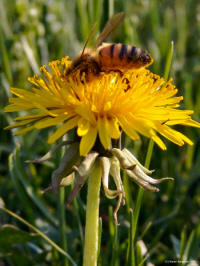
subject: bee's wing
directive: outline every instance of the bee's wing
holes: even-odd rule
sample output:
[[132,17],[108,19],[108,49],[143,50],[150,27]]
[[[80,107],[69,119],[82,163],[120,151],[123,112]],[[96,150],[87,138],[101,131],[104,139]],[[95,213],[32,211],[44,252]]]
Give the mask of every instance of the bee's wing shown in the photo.
[[93,32],[97,24],[98,23],[95,23],[86,41],[83,49],[81,54],[81,58],[83,56],[86,46],[89,40],[90,39]]
[[96,50],[101,44],[104,40],[113,30],[118,24],[121,20],[124,15],[124,12],[120,12],[122,13],[119,13],[112,17],[106,24],[95,43],[94,50]]

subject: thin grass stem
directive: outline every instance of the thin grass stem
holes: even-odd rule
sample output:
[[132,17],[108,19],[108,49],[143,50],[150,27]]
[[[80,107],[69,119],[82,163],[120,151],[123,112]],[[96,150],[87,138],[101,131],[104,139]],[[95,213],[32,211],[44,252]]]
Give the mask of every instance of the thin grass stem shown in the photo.
[[26,225],[34,231],[44,239],[53,247],[67,258],[68,258],[70,262],[71,262],[73,266],[77,266],[77,265],[71,257],[61,248],[54,242],[48,237],[38,229],[19,216],[11,211],[7,209],[2,206],[0,206],[0,209],[4,210],[6,212],[23,223],[24,224]]
[[[60,188],[59,193],[59,224],[61,240],[61,246],[63,250],[67,252],[67,242],[65,228],[65,190],[64,188]],[[65,256],[64,258],[63,265],[65,266],[69,266],[68,260]]]

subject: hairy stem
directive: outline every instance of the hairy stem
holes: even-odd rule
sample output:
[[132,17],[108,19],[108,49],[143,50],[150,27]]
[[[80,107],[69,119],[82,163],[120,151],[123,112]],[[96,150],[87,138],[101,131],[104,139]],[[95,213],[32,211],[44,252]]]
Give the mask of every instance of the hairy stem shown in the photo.
[[92,172],[89,177],[88,184],[87,206],[86,211],[86,219],[85,238],[84,251],[83,266],[96,266],[97,264],[98,239],[98,235],[99,213],[99,198],[101,179],[101,168],[98,162],[97,161],[93,171]]

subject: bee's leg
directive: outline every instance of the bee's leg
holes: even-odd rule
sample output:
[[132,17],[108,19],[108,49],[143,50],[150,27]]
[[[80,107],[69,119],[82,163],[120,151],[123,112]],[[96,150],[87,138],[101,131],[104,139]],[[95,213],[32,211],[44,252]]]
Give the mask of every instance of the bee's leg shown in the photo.
[[123,72],[120,70],[114,69],[116,70],[109,70],[108,73],[114,72],[119,74],[120,78],[121,77],[123,76]]
[[123,91],[127,92],[130,88],[129,82],[130,84],[130,82],[128,78],[124,78],[122,81],[122,83],[123,83],[127,84],[127,88]]

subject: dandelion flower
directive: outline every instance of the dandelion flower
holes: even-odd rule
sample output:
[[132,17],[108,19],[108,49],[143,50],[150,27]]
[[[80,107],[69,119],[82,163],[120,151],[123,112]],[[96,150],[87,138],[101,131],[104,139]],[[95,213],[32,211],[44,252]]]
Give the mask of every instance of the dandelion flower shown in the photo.
[[[156,132],[178,145],[182,146],[185,142],[192,145],[192,142],[185,136],[169,126],[179,124],[187,126],[200,127],[200,124],[190,118],[194,111],[188,110],[178,110],[179,103],[184,97],[175,95],[178,91],[176,87],[171,84],[171,79],[167,82],[159,76],[152,73],[145,69],[128,71],[122,76],[117,73],[104,74],[101,78],[88,83],[83,79],[78,72],[74,79],[65,77],[61,69],[62,66],[59,61],[50,62],[51,74],[46,70],[45,66],[42,67],[43,74],[29,79],[37,88],[33,87],[32,92],[16,88],[11,88],[11,92],[18,97],[8,99],[12,104],[5,107],[5,112],[13,112],[23,110],[31,110],[36,109],[38,113],[15,118],[16,123],[6,128],[7,129],[18,127],[27,126],[13,134],[16,135],[22,134],[34,129],[40,129],[52,126],[59,126],[54,133],[48,140],[49,144],[53,143],[65,134],[71,129],[76,128],[77,135],[81,138],[79,150],[81,156],[86,156],[94,146],[98,137],[105,150],[111,149],[111,139],[119,139],[122,131],[134,140],[139,139],[140,134],[152,139],[159,145],[161,149],[165,150],[166,146]],[[66,57],[62,59],[62,63],[66,69],[70,64]]]
[[[121,168],[128,177],[141,187],[156,192],[160,190],[151,184],[157,184],[169,178],[154,179],[149,176],[153,172],[143,167],[129,151],[119,145],[122,132],[134,140],[138,140],[140,134],[154,140],[161,149],[165,150],[166,146],[158,135],[158,133],[181,147],[185,142],[192,146],[191,141],[181,133],[170,127],[177,124],[200,128],[200,124],[191,119],[192,110],[178,110],[179,102],[184,98],[175,96],[178,91],[176,87],[171,83],[172,79],[167,82],[162,78],[145,69],[128,71],[121,75],[116,72],[104,74],[99,78],[87,83],[84,74],[77,73],[73,78],[65,75],[67,68],[71,65],[66,56],[61,62],[57,61],[49,63],[51,70],[51,75],[46,69],[44,65],[41,69],[43,74],[29,79],[37,88],[33,87],[32,92],[16,88],[11,88],[11,92],[18,97],[8,99],[12,104],[5,107],[5,112],[11,112],[23,110],[37,110],[32,114],[15,118],[16,123],[5,129],[11,129],[24,126],[13,135],[22,134],[34,129],[40,129],[52,126],[57,126],[55,132],[49,137],[48,142],[50,144],[55,142],[69,131],[75,128],[78,140],[63,142],[57,145],[43,157],[31,162],[40,163],[52,157],[56,150],[64,145],[71,145],[67,149],[58,168],[53,171],[50,186],[43,191],[52,190],[56,193],[61,186],[67,186],[73,182],[73,177],[70,173],[77,172],[78,176],[75,182],[74,187],[69,196],[67,202],[69,204],[81,188],[88,176],[90,176],[95,166],[101,170],[101,179],[106,196],[111,199],[118,196],[118,202],[114,214],[115,219],[117,222],[117,212],[121,203],[125,204],[125,195],[120,173]],[[109,174],[113,177],[117,190],[109,190]]]

